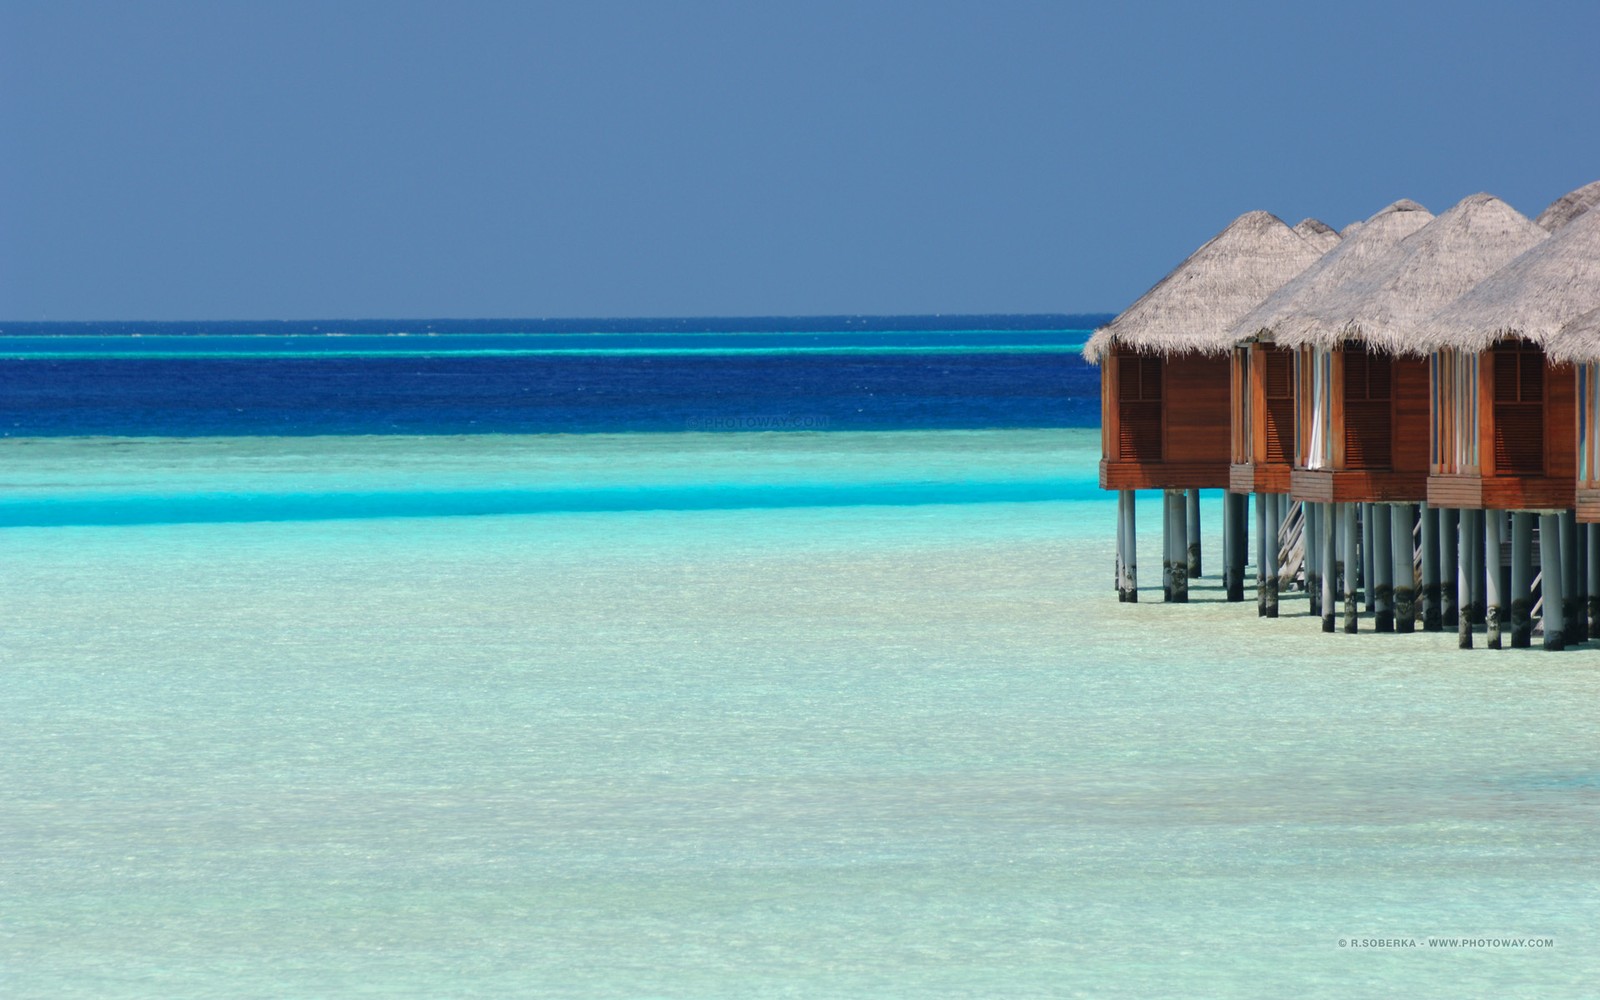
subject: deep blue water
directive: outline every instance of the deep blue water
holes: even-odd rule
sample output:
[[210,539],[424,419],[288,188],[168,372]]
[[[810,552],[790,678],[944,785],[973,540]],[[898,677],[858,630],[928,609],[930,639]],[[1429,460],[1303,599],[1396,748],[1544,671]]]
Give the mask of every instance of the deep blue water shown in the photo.
[[1086,330],[1030,328],[1018,317],[985,317],[990,327],[952,330],[896,329],[819,331],[821,321],[772,320],[766,332],[668,331],[473,331],[424,337],[375,333],[370,322],[334,324],[357,337],[292,330],[243,332],[239,323],[209,332],[182,324],[145,324],[132,331],[73,325],[73,336],[35,324],[7,324],[0,340],[0,434],[7,436],[125,435],[140,436],[658,432],[674,431],[955,429],[1092,426],[1098,422],[1098,375],[1076,352]]
[[0,321],[0,336],[116,336],[141,335],[212,336],[216,335],[271,336],[324,334],[379,335],[398,333],[478,334],[623,333],[719,333],[864,332],[1090,330],[1110,320],[1110,314],[988,314],[872,316],[846,315],[740,317],[441,319],[377,319],[249,321],[102,321],[76,322]]

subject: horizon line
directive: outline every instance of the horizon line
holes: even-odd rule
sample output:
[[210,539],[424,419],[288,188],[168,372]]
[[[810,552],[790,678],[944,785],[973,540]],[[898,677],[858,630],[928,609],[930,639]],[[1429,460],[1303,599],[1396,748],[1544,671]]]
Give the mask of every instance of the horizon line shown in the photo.
[[119,318],[27,319],[15,317],[0,318],[0,326],[16,324],[38,325],[47,323],[82,324],[263,323],[376,322],[645,322],[704,320],[723,322],[756,319],[950,319],[974,317],[1044,317],[1117,315],[1110,310],[1080,310],[1076,311],[1030,311],[1018,312],[996,311],[924,312],[895,313],[875,312],[653,314],[649,315],[484,315],[480,316],[446,315],[311,316],[280,318],[248,317]]

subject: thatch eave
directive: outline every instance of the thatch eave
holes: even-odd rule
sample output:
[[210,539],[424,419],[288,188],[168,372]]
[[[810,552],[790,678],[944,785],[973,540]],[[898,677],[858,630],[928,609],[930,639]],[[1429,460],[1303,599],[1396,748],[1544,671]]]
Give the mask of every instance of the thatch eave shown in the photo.
[[1347,227],[1344,240],[1313,264],[1278,289],[1248,313],[1229,332],[1235,343],[1258,341],[1291,348],[1306,346],[1329,348],[1342,342],[1348,336],[1343,319],[1330,319],[1317,315],[1316,305],[1356,281],[1405,238],[1435,218],[1421,204],[1403,198],[1385,207],[1358,226]]
[[1547,356],[1558,363],[1586,364],[1600,361],[1600,306],[1577,317],[1568,323],[1554,336],[1548,339],[1545,345]]
[[1321,257],[1323,252],[1270,213],[1256,210],[1242,215],[1196,251],[1087,342],[1082,353],[1086,360],[1095,364],[1116,345],[1159,355],[1226,354],[1235,343],[1229,332],[1237,319],[1278,287]]
[[1433,346],[1472,353],[1485,350],[1502,337],[1516,337],[1548,346],[1561,337],[1573,319],[1600,306],[1600,212],[1590,211],[1577,217],[1430,316],[1425,325],[1425,337]]
[[1429,328],[1432,316],[1527,251],[1550,239],[1547,233],[1503,201],[1483,192],[1469,196],[1402,240],[1358,277],[1309,305],[1291,321],[1289,333],[1324,348],[1345,340],[1357,340],[1374,349],[1397,355],[1426,355],[1438,346]]

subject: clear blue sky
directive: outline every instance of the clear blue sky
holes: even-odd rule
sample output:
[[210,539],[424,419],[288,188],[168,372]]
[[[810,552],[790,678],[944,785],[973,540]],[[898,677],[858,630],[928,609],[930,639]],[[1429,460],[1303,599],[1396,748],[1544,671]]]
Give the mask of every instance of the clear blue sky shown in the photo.
[[1262,207],[1292,222],[1311,214],[1339,227],[1405,195],[1439,212],[1470,192],[1493,191],[1530,216],[1561,193],[1600,176],[1600,3],[1338,3],[798,2],[224,2],[0,2],[0,319],[170,319],[1117,311],[1239,212]]

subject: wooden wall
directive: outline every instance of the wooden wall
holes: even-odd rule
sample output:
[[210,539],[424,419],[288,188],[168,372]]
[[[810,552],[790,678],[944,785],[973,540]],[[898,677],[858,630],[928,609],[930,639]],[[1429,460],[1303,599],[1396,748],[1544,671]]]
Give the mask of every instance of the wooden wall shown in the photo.
[[[1429,462],[1430,376],[1428,360],[1371,353],[1356,345],[1333,352],[1330,401],[1331,467],[1319,469],[1296,468],[1290,478],[1290,492],[1298,499],[1316,502],[1419,502],[1427,495]],[[1302,422],[1311,420],[1310,402],[1302,400]],[[1308,375],[1300,380],[1300,392],[1309,392]],[[1309,357],[1302,358],[1302,372],[1309,368]]]
[[1229,462],[1230,405],[1228,360],[1226,356],[1192,355],[1170,357],[1165,364],[1165,388],[1164,439],[1166,460],[1182,462],[1215,462],[1224,466]]
[[[1101,363],[1116,372],[1102,372],[1102,388],[1116,394],[1114,401],[1103,400],[1102,460],[1100,467],[1100,486],[1107,489],[1190,488],[1226,488],[1228,484],[1230,417],[1229,358],[1225,355],[1185,354],[1156,358],[1117,347]],[[1150,450],[1131,447],[1134,439],[1148,440],[1142,430],[1132,426],[1132,418],[1147,409],[1153,394],[1146,389],[1138,402],[1129,399],[1135,369],[1146,379],[1155,364],[1159,366],[1159,458],[1149,458]]]
[[[1480,469],[1431,475],[1428,482],[1428,501],[1434,505],[1474,509],[1541,510],[1572,508],[1577,502],[1577,374],[1573,366],[1553,364],[1540,356],[1540,371],[1537,412],[1529,414],[1527,400],[1511,399],[1514,380],[1525,390],[1531,383],[1525,374],[1514,378],[1505,351],[1488,351],[1480,355],[1479,382]],[[1510,419],[1534,426],[1541,424],[1542,452],[1536,466],[1519,460],[1524,455],[1513,455],[1516,429],[1497,425]]]

